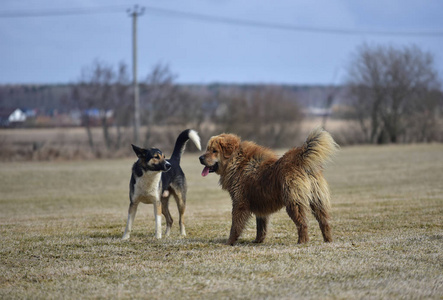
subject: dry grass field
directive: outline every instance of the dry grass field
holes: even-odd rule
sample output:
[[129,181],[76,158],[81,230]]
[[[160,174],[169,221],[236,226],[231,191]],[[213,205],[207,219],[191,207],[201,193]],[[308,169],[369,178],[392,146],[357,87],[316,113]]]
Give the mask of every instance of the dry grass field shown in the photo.
[[264,244],[251,244],[255,236],[255,222],[251,222],[236,246],[224,246],[230,227],[230,200],[228,194],[220,189],[215,175],[202,178],[197,154],[186,154],[182,162],[189,184],[186,219],[188,237],[179,237],[176,207],[171,202],[171,210],[175,221],[170,238],[154,239],[153,207],[140,204],[130,241],[122,241],[128,206],[128,185],[132,159],[61,162],[0,162],[0,299],[89,299],[93,298],[128,299],[274,299],[331,299],[390,298],[407,299],[426,298],[443,299],[443,144],[428,145],[347,147],[343,148],[325,172],[333,195],[333,243],[324,244],[315,218],[310,217],[310,243],[298,246],[295,226],[283,210],[272,217],[271,229]]
[[[118,149],[107,150],[104,141],[102,128],[94,126],[91,130],[94,143],[94,151],[90,148],[85,127],[56,127],[54,128],[20,128],[8,129],[0,128],[0,162],[23,161],[46,161],[79,160],[98,158],[124,158],[133,154],[131,147],[126,147],[133,140],[133,129],[129,127],[122,128],[122,138],[121,145],[127,145]],[[355,136],[360,136],[359,125],[350,120],[330,119],[327,123],[327,130],[333,134],[338,143],[347,145],[362,142]],[[172,150],[177,136],[184,129],[181,125],[150,127],[150,141],[155,141],[155,147],[165,150]],[[293,125],[300,128],[300,133],[292,137],[295,144],[303,143],[306,137],[312,129],[322,125],[322,118],[314,117],[307,117],[302,123],[297,122]],[[201,139],[207,139],[214,134],[219,134],[215,124],[208,122],[203,124],[200,133]],[[147,129],[144,125],[141,129],[141,146],[146,146],[145,141]],[[115,127],[110,127],[109,132],[115,142],[117,133]],[[193,128],[192,124],[189,128]]]

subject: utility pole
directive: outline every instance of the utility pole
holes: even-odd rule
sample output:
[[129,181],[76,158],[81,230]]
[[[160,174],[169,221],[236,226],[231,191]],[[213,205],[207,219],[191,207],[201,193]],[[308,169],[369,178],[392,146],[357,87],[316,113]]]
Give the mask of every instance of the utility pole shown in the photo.
[[133,9],[127,9],[128,14],[132,17],[133,21],[132,32],[133,30],[133,78],[134,100],[134,143],[140,147],[139,141],[140,133],[140,108],[139,91],[137,77],[137,17],[143,15],[145,8],[135,5]]

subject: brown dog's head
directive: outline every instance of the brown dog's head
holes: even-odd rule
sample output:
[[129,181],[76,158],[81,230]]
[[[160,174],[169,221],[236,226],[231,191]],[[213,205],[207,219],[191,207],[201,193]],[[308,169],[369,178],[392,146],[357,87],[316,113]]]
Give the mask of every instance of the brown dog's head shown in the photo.
[[217,136],[213,136],[209,141],[207,147],[206,153],[199,157],[201,163],[205,166],[202,172],[202,176],[206,176],[210,173],[214,172],[220,175],[220,170],[225,168],[225,163],[231,156],[235,150],[239,148],[240,142],[240,138],[233,134],[222,134]]

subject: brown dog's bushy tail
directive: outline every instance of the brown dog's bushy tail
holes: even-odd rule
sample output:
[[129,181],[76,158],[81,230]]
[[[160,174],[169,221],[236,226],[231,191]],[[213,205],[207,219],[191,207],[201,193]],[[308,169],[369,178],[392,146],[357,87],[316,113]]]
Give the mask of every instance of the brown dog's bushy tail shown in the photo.
[[308,210],[309,206],[317,216],[323,214],[327,220],[330,207],[330,195],[328,185],[321,172],[326,162],[330,161],[333,155],[338,151],[339,147],[328,132],[318,127],[309,134],[305,143],[300,147],[294,148],[285,153],[279,160],[278,163],[281,164],[285,174],[285,178],[291,178],[291,183],[287,184],[292,187],[293,198]]
[[302,147],[299,148],[299,162],[303,168],[307,171],[313,171],[323,167],[325,163],[331,160],[332,156],[336,153],[339,148],[338,144],[334,141],[331,135],[326,131],[321,128],[317,128],[310,133]]
[[316,128],[308,136],[304,144],[300,147],[293,148],[285,153],[277,162],[287,167],[289,165],[295,165],[299,169],[301,169],[309,173],[314,173],[317,171],[322,169],[326,162],[330,161],[333,155],[338,151],[339,147],[328,132],[321,128]]

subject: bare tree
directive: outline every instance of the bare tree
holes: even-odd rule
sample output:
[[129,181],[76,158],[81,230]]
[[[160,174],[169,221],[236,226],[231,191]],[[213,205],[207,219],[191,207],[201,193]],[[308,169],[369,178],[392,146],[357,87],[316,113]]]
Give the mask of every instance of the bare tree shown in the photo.
[[122,134],[122,127],[126,126],[130,123],[131,117],[131,113],[129,113],[133,111],[133,103],[129,97],[130,83],[131,85],[130,77],[128,71],[128,66],[123,62],[119,62],[118,68],[116,76],[116,80],[114,84],[114,121],[117,129],[116,148],[117,149],[121,148],[123,132]]
[[237,133],[244,138],[253,140],[263,145],[270,147],[285,147],[294,145],[294,141],[299,132],[299,125],[302,119],[302,115],[301,110],[296,101],[282,87],[267,86],[250,90],[234,91],[229,94],[221,96],[221,102],[218,114],[218,121],[222,131]]
[[[430,108],[438,101],[435,97],[435,91],[440,89],[440,84],[435,70],[433,57],[430,53],[424,52],[415,46],[400,48],[381,46],[372,47],[367,45],[359,47],[348,68],[348,90],[355,115],[368,142],[374,143],[399,142],[399,138],[405,135],[410,119],[419,112],[418,107],[424,105]],[[424,100],[431,98],[435,100]]]
[[87,127],[88,136],[91,136],[91,115],[92,109],[98,110],[99,116],[103,130],[103,134],[106,147],[110,149],[110,141],[108,125],[108,119],[111,107],[113,106],[112,99],[112,93],[111,89],[115,74],[111,65],[105,63],[97,60],[95,60],[91,66],[83,68],[80,83],[78,86],[79,96],[79,100],[83,105],[83,111],[84,119],[86,122],[85,126]]
[[82,124],[85,128],[87,133],[89,146],[93,151],[94,147],[94,141],[91,129],[93,125],[89,111],[94,107],[94,98],[90,96],[88,90],[88,86],[82,82],[74,86],[72,93],[72,107],[75,107],[81,111]]
[[[112,146],[120,147],[121,135],[120,126],[128,104],[129,76],[128,77],[127,67],[124,63],[120,63],[116,72],[111,65],[101,61],[95,60],[92,65],[82,69],[80,81],[76,86],[74,90],[74,96],[83,115],[83,123],[87,131],[89,144],[92,149],[94,145],[91,128],[94,124],[91,114],[91,110],[96,110],[102,127],[104,140],[106,148],[111,150]],[[110,126],[112,122],[112,118],[116,118],[117,128],[117,142],[113,142],[110,132]]]
[[147,129],[145,137],[145,144],[149,144],[151,133],[151,127],[155,124],[161,125],[172,119],[179,110],[178,103],[178,89],[174,82],[176,76],[171,71],[168,65],[156,64],[147,77],[145,83],[142,87],[141,96],[141,109],[143,110],[142,117],[142,124],[146,125]]
[[324,106],[325,111],[322,118],[322,125],[321,125],[323,129],[327,129],[326,128],[327,121],[331,113],[331,109],[334,103],[336,96],[338,92],[338,86],[334,86],[332,85],[328,87],[327,93]]

